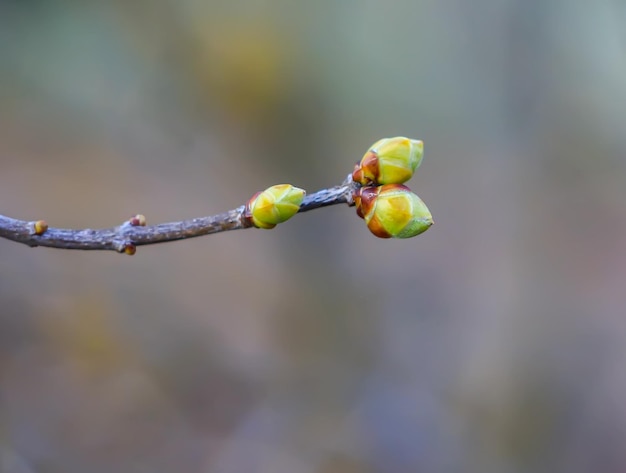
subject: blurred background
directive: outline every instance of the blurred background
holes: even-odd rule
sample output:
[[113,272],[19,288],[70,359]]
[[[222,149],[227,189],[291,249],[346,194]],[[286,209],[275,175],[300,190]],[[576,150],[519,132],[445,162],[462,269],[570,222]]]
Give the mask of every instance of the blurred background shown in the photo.
[[32,248],[0,240],[0,468],[2,472],[410,473],[415,472],[625,472],[626,460],[626,6],[620,0],[422,0],[289,2],[283,0],[21,1],[0,1],[0,214],[73,228],[114,226],[138,211],[155,223],[213,214],[240,206],[257,190],[285,181],[312,191],[340,183],[369,146],[382,137],[404,135],[425,140],[425,159],[410,185],[430,206],[436,225],[416,240],[382,241],[372,236],[351,207],[337,206],[302,215],[272,231],[248,230],[139,249],[137,256]]

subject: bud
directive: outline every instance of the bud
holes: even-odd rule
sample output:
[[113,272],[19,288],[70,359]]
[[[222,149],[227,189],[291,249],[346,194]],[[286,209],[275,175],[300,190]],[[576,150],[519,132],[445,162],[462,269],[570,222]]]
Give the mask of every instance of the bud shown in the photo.
[[129,222],[131,226],[146,226],[147,221],[145,216],[141,214],[137,214],[135,215],[129,219]]
[[34,222],[33,226],[34,234],[40,236],[44,234],[48,229],[48,224],[43,220],[39,220],[35,222]]
[[261,192],[257,193],[247,202],[245,212],[246,216],[251,219],[254,226],[258,228],[270,229],[294,216],[298,211],[306,193],[303,189],[298,188],[288,184],[282,184],[280,185],[275,185]]
[[380,139],[365,154],[355,169],[352,175],[354,181],[364,185],[402,184],[410,179],[421,162],[423,155],[423,141],[402,137]]
[[375,236],[382,238],[409,238],[425,232],[433,223],[432,215],[422,200],[407,187],[399,184],[390,184],[377,187],[366,187],[360,188],[354,198],[358,215],[364,218],[369,229]]

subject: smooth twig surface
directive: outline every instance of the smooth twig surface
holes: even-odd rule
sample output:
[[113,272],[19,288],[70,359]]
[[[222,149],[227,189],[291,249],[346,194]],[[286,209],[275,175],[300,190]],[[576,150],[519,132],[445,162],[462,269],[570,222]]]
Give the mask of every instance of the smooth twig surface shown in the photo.
[[[101,229],[86,229],[76,230],[48,227],[44,221],[24,221],[0,215],[0,237],[33,247],[41,246],[64,249],[87,250],[113,250],[121,253],[134,254],[137,246],[154,244],[202,236],[226,231],[254,227],[245,214],[245,205],[235,209],[212,216],[196,218],[188,220],[145,226],[144,216],[138,215],[116,227]],[[353,205],[352,196],[358,185],[348,176],[342,185],[322,190],[306,196],[298,212],[304,212],[327,206],[339,204]]]

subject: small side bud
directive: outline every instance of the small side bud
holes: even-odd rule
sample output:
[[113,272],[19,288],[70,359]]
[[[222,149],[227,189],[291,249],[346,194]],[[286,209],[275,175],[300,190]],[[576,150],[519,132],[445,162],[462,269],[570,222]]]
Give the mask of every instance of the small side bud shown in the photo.
[[425,232],[433,223],[432,215],[422,200],[407,187],[400,184],[390,184],[377,187],[366,187],[358,190],[354,200],[357,205],[357,214],[364,218],[369,229],[375,236],[382,238],[410,238]]
[[146,217],[141,214],[137,214],[135,215],[129,219],[129,222],[131,226],[146,226]]
[[135,254],[137,249],[135,244],[131,243],[126,243],[123,249],[123,252],[127,255],[133,255]]
[[405,137],[384,138],[375,143],[365,154],[361,160],[356,166],[352,175],[354,181],[364,185],[402,184],[410,179],[421,163],[423,156],[423,141],[411,139]]
[[39,220],[35,222],[34,221],[33,228],[34,234],[39,236],[44,234],[48,229],[48,223],[43,220]]
[[275,185],[261,192],[256,193],[248,202],[245,209],[245,215],[251,219],[253,225],[258,228],[270,229],[294,216],[298,211],[306,193],[304,190],[293,186],[289,184],[282,184],[280,185]]

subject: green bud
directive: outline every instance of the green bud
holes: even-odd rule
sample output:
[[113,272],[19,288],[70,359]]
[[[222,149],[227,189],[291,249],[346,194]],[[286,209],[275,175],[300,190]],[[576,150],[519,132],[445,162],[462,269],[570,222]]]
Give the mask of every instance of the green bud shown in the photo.
[[245,215],[250,218],[254,226],[258,228],[270,229],[294,216],[298,211],[306,193],[304,190],[293,186],[289,184],[273,185],[264,191],[256,193],[246,204]]
[[377,187],[363,187],[358,190],[354,200],[357,207],[357,214],[364,218],[369,229],[375,236],[382,238],[409,238],[425,232],[433,223],[432,215],[422,200],[407,187],[400,184],[390,184]]
[[402,184],[410,179],[421,163],[423,156],[423,141],[401,137],[380,139],[365,154],[361,160],[356,166],[352,176],[354,181],[364,185]]

